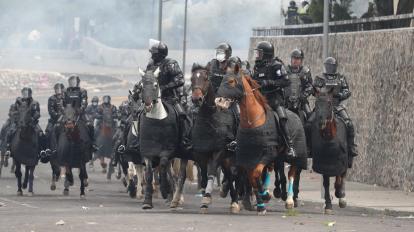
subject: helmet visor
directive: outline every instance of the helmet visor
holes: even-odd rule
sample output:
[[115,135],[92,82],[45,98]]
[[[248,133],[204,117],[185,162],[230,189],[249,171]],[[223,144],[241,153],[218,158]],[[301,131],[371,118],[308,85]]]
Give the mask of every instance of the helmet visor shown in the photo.
[[78,87],[78,82],[77,78],[70,78],[68,81],[69,88],[70,87]]
[[219,62],[223,62],[226,58],[226,56],[225,51],[221,49],[217,49],[216,52],[216,58]]
[[324,66],[324,73],[329,74],[336,74],[337,72],[337,65],[335,64],[325,63]]
[[111,100],[109,96],[104,96],[103,99],[103,103],[108,104],[109,104]]
[[263,50],[259,49],[255,49],[254,52],[255,61],[256,60],[262,60],[263,58]]

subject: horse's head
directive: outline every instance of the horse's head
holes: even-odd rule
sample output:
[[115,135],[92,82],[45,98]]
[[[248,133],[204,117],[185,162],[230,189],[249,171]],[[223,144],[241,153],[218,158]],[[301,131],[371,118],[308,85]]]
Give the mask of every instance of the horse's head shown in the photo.
[[79,120],[79,113],[77,109],[70,104],[67,104],[64,109],[63,111],[62,120],[64,130],[68,136],[74,139],[76,138],[74,137],[78,137],[78,129],[77,124]]
[[142,77],[142,100],[144,104],[145,110],[146,112],[150,112],[153,108],[154,104],[155,104],[159,101],[161,97],[161,93],[160,88],[158,81],[158,78],[160,71],[158,67],[155,71],[151,71],[151,70],[145,72],[140,69],[139,70],[140,73]]
[[31,123],[32,118],[31,113],[30,103],[25,101],[22,101],[19,106],[18,110],[19,112],[19,116],[17,124],[19,128],[26,128],[34,126]]
[[336,135],[336,123],[334,115],[333,103],[333,99],[331,95],[322,95],[322,94],[317,97],[315,104],[316,119],[318,123],[320,132],[322,137],[328,140],[333,139]]
[[209,88],[212,88],[210,80],[209,80],[207,68],[198,64],[194,63],[192,69],[191,83],[192,95],[192,102],[197,106],[201,106],[204,102],[206,96],[209,91]]
[[244,94],[244,89],[241,75],[233,73],[229,73],[224,76],[217,93],[215,101],[217,107],[223,109],[228,109],[234,101],[239,101],[243,98]]

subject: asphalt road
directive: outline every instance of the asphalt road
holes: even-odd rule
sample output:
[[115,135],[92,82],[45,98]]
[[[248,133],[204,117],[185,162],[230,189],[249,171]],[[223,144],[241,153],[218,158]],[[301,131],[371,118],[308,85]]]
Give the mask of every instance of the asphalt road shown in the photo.
[[[141,201],[129,198],[124,187],[119,180],[107,181],[97,164],[94,173],[89,168],[90,185],[86,193],[86,199],[80,199],[77,175],[75,171],[75,186],[71,188],[70,196],[62,196],[63,183],[59,181],[57,190],[52,192],[49,188],[50,182],[50,165],[40,164],[35,171],[35,195],[18,197],[16,193],[16,181],[14,175],[9,172],[10,168],[4,169],[0,182],[0,231],[4,232],[33,231],[100,231],[234,231],[349,231],[388,231],[414,231],[414,219],[403,219],[382,215],[378,212],[352,207],[344,209],[334,208],[335,215],[322,215],[322,205],[305,201],[294,213],[287,213],[282,202],[272,199],[267,216],[257,216],[255,212],[243,211],[238,215],[231,215],[229,209],[229,199],[220,199],[216,190],[213,195],[213,204],[208,214],[200,214],[199,209],[200,198],[197,194],[196,185],[187,182],[185,189],[185,202],[182,209],[172,212],[161,198],[154,199],[154,209],[146,211],[141,209]],[[64,225],[55,225],[62,220]]]

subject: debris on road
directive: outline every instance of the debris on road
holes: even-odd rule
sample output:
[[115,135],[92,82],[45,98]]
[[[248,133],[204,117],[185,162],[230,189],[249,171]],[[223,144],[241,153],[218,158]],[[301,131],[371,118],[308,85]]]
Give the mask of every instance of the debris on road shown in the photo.
[[58,220],[60,221],[56,222],[56,225],[61,226],[62,226],[66,223],[62,220]]

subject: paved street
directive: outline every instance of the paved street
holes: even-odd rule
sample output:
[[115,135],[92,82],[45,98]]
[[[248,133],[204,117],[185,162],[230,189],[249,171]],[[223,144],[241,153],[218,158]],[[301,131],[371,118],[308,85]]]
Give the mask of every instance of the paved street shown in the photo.
[[[90,186],[87,191],[87,198],[82,201],[79,197],[78,181],[75,177],[75,186],[71,188],[70,196],[62,196],[62,182],[58,183],[58,188],[53,193],[49,188],[50,170],[48,165],[40,164],[35,173],[35,196],[30,196],[16,197],[16,184],[14,176],[9,172],[9,168],[5,169],[0,180],[0,231],[4,232],[13,231],[111,231],[349,231],[414,231],[414,219],[410,217],[398,217],[386,216],[383,212],[357,207],[351,207],[341,210],[335,206],[335,215],[329,216],[321,214],[323,204],[306,201],[302,202],[302,206],[293,213],[287,213],[284,208],[284,204],[274,199],[271,202],[267,216],[257,216],[255,212],[242,211],[239,215],[231,215],[228,208],[230,199],[219,199],[218,192],[214,193],[213,205],[208,214],[200,214],[198,208],[200,198],[197,194],[196,185],[187,182],[185,190],[185,203],[182,210],[174,211],[169,210],[162,199],[154,199],[155,209],[148,211],[141,210],[141,201],[129,198],[121,182],[113,178],[111,182],[107,181],[97,164],[94,172],[90,171]],[[63,225],[56,225],[60,220]]]

